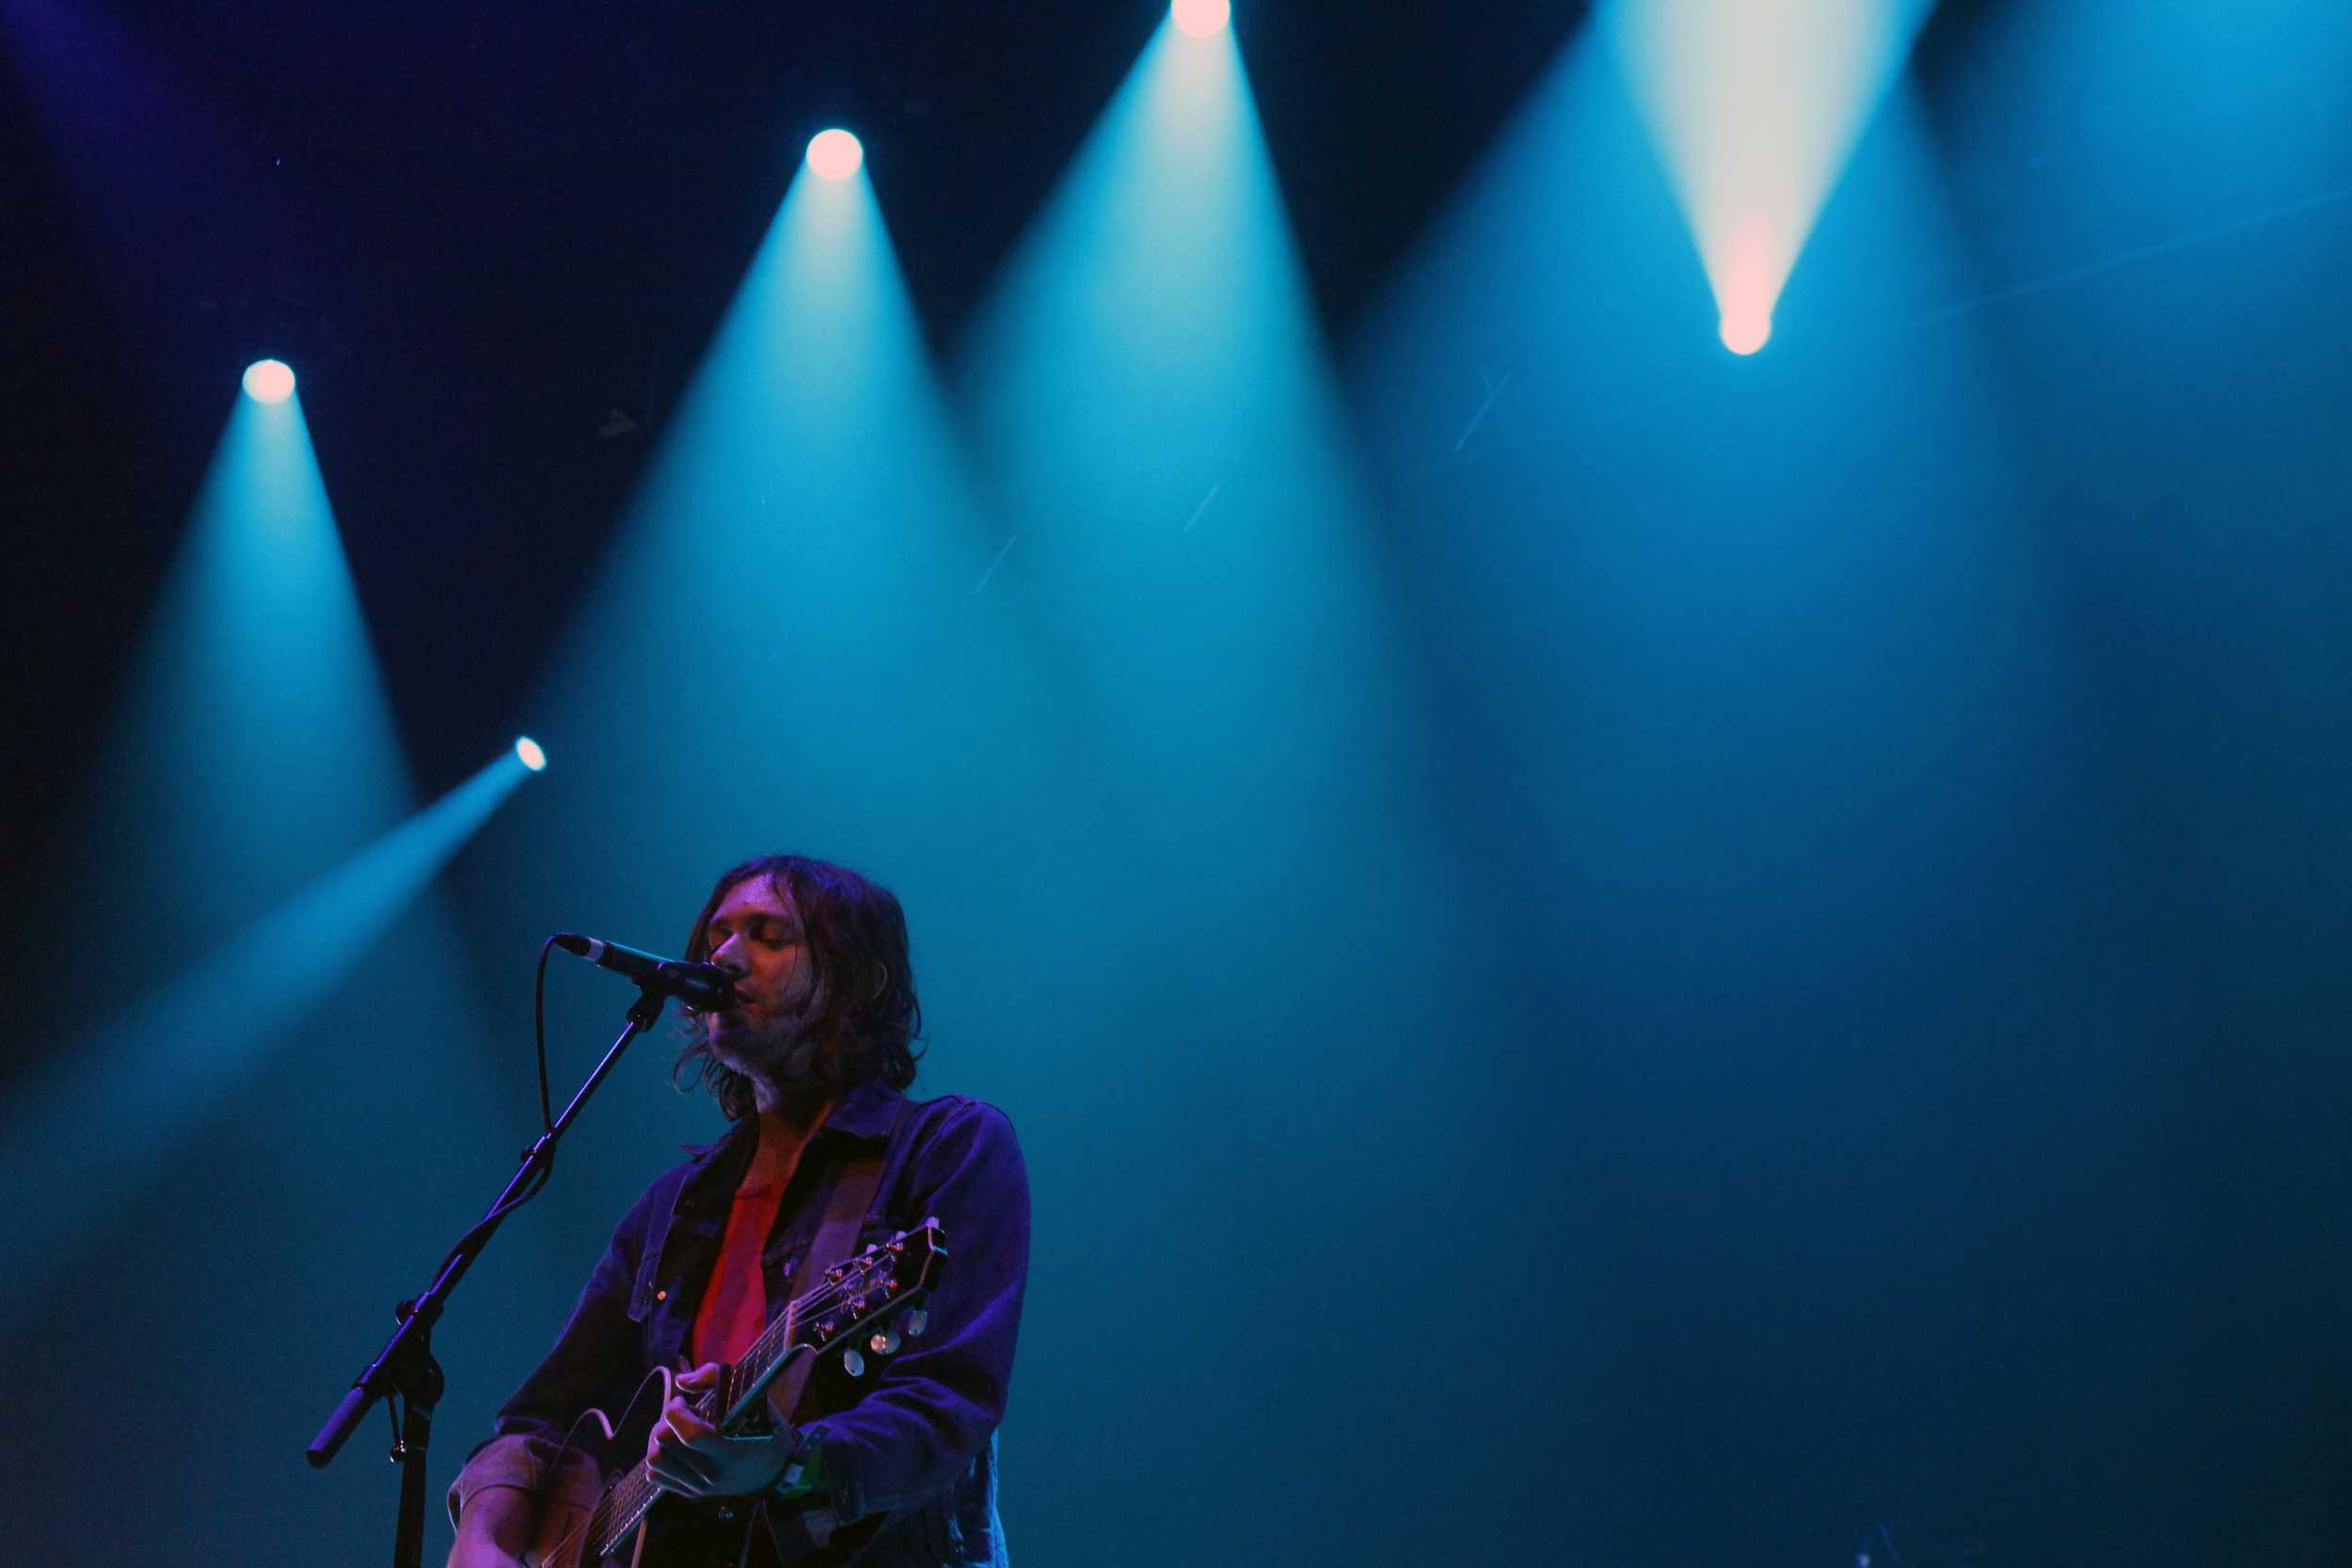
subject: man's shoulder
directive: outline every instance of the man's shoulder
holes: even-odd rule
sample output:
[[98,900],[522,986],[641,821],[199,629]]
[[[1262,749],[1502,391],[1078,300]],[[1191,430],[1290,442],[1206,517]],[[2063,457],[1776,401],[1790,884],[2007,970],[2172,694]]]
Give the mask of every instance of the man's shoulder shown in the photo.
[[950,1093],[924,1099],[902,1097],[901,1134],[923,1140],[955,1132],[984,1137],[1013,1137],[1013,1128],[1009,1117],[998,1106],[967,1094]]
[[1010,1118],[998,1107],[968,1095],[952,1093],[918,1099],[880,1082],[869,1082],[845,1093],[826,1120],[827,1128],[854,1137],[890,1141],[895,1144],[924,1143],[951,1132],[1010,1137]]
[[917,1184],[935,1181],[977,1181],[992,1188],[1025,1185],[1025,1159],[1009,1116],[997,1106],[970,1095],[952,1093],[922,1099],[901,1098],[894,1107],[896,1125],[891,1136],[891,1164],[907,1171]]
[[906,1221],[934,1213],[946,1222],[952,1236],[960,1226],[996,1234],[1026,1224],[1027,1179],[1025,1160],[1009,1117],[996,1105],[966,1094],[946,1094],[921,1100],[906,1099],[900,1101],[888,1167],[898,1174],[884,1176],[890,1207]]

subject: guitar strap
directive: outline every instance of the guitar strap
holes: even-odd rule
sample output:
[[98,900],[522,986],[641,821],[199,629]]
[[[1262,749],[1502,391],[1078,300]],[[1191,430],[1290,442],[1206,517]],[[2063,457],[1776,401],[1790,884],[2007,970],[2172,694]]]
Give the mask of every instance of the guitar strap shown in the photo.
[[[825,1272],[850,1260],[877,1194],[882,1162],[882,1155],[871,1155],[847,1163],[832,1193],[817,1234],[809,1248],[802,1279],[806,1290],[813,1290]],[[812,1418],[817,1412],[803,1408],[805,1392],[817,1357],[813,1354],[796,1355],[775,1378],[769,1390],[770,1406],[785,1422],[795,1423]],[[896,1137],[906,1102],[901,1100],[885,1138],[885,1152]]]
[[[845,1164],[806,1257],[802,1280],[807,1291],[826,1272],[849,1260],[877,1196],[883,1157],[876,1155]],[[769,1386],[768,1401],[779,1418],[797,1425],[822,1413],[810,1407],[807,1389],[817,1359],[813,1353],[794,1356]],[[845,1562],[855,1557],[885,1519],[879,1513],[839,1531],[831,1528],[831,1515],[825,1516],[825,1527],[813,1534],[821,1557],[829,1561]],[[763,1534],[781,1558],[786,1550],[775,1515],[764,1501],[757,1513],[765,1528],[746,1533],[743,1559],[750,1560],[753,1542]],[[907,1101],[900,1100],[884,1141],[884,1155],[896,1140]]]

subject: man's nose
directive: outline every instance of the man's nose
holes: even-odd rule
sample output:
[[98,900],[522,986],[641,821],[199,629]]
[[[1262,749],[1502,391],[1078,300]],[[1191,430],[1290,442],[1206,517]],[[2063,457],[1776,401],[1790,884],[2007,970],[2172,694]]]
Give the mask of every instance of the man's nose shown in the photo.
[[739,933],[731,935],[712,953],[710,961],[732,975],[741,977],[749,974],[749,966],[743,957]]

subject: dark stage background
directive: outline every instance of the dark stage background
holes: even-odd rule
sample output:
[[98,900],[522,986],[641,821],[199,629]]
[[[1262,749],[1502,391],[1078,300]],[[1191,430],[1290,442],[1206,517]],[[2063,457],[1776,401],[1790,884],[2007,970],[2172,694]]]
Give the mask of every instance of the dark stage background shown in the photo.
[[[1234,27],[1306,293],[1308,372],[1216,319],[1190,326],[1221,372],[1215,431],[1158,418],[1168,378],[1052,360],[1081,311],[1033,230],[1094,128],[1162,23],[1152,4],[373,7],[0,0],[0,277],[6,277],[8,990],[10,1207],[5,1467],[13,1561],[380,1561],[395,1499],[380,1417],[322,1474],[300,1449],[536,1126],[527,1008],[536,942],[564,927],[669,950],[721,865],[786,847],[862,864],[906,896],[931,1027],[924,1084],[1003,1104],[1031,1161],[1037,1250],[1004,1459],[1009,1541],[1024,1563],[1544,1562],[1720,1565],[1934,1564],[2341,1564],[2352,1547],[2351,1075],[2352,24],[2324,4],[1957,3],[1936,7],[1820,215],[1760,356],[1724,354],[1682,213],[1583,8],[1243,5]],[[233,756],[272,815],[245,837],[212,832],[183,789],[212,727],[124,752],[119,725],[241,371],[265,352],[293,362],[398,744],[384,807],[360,809],[298,754]],[[787,521],[714,548],[735,499],[678,502],[660,466],[695,373],[818,127],[854,124],[941,393],[926,418],[864,427],[822,470],[886,490],[897,556],[827,555]],[[168,1095],[107,1048],[107,1022],[529,731],[553,753],[340,981],[289,1016],[212,1015]],[[716,1113],[667,1090],[665,1041],[628,1061],[445,1320],[436,1492],[553,1333],[615,1216]],[[627,989],[569,967],[550,977],[559,1092],[617,1025]],[[1155,306],[1104,295],[1114,339]]]

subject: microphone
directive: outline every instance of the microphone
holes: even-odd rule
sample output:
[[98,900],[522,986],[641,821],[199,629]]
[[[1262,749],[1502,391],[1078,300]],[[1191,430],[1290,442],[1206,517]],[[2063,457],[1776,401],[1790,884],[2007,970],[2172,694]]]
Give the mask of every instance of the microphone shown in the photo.
[[553,944],[635,981],[642,989],[676,998],[692,1012],[714,1012],[728,1009],[737,1004],[732,975],[712,964],[668,960],[619,944],[566,932],[551,937]]

